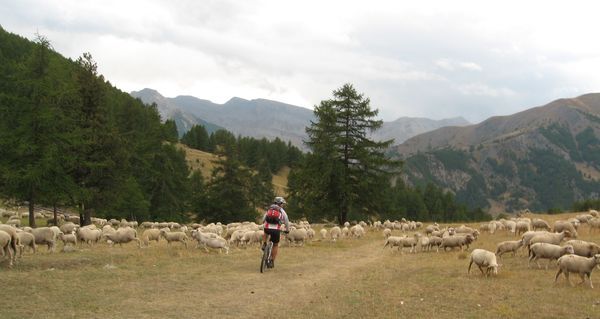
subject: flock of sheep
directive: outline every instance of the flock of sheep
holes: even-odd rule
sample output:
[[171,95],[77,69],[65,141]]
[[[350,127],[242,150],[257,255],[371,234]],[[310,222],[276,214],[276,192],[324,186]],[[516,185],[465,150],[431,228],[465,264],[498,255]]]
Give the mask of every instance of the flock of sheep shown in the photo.
[[591,209],[589,213],[581,214],[567,220],[557,220],[551,228],[548,222],[538,218],[533,219],[520,217],[508,220],[504,219],[483,224],[476,230],[467,226],[440,228],[438,224],[428,225],[425,229],[425,236],[417,231],[411,236],[391,236],[393,229],[408,230],[410,225],[407,221],[378,223],[376,227],[382,228],[385,239],[384,247],[396,247],[400,250],[406,247],[413,253],[420,251],[430,251],[435,247],[436,251],[457,248],[462,251],[475,241],[483,231],[494,234],[500,231],[505,231],[516,236],[520,236],[520,240],[504,241],[497,243],[495,253],[484,249],[475,249],[471,252],[468,270],[469,274],[473,263],[477,266],[483,275],[497,274],[499,265],[497,261],[504,254],[512,252],[515,257],[519,249],[527,249],[528,268],[534,261],[540,269],[539,259],[548,259],[547,269],[551,262],[557,260],[558,270],[554,280],[556,282],[562,273],[570,284],[569,273],[576,273],[582,278],[581,284],[585,283],[586,276],[592,289],[591,273],[596,266],[600,267],[600,245],[595,243],[576,239],[581,224],[587,224],[589,233],[600,231],[600,217],[597,211]]
[[[479,249],[471,251],[468,273],[474,263],[485,276],[498,273],[498,258],[511,251],[515,257],[520,249],[527,249],[528,267],[533,261],[540,268],[539,259],[549,259],[546,268],[556,259],[558,266],[555,282],[562,273],[570,284],[569,273],[578,273],[584,284],[586,276],[592,289],[591,272],[597,265],[600,269],[600,245],[577,239],[580,224],[587,224],[590,232],[600,230],[600,218],[595,210],[568,220],[554,222],[553,227],[547,222],[538,218],[521,218],[504,219],[481,224],[478,230],[465,226],[441,228],[437,223],[424,227],[422,222],[408,221],[377,221],[371,224],[362,221],[351,225],[347,222],[344,226],[322,227],[319,232],[320,240],[336,241],[343,238],[362,238],[370,228],[382,230],[385,240],[384,247],[403,249],[408,247],[412,253],[453,249],[468,250],[483,232],[494,234],[503,230],[521,238],[517,240],[498,242],[495,252]],[[231,247],[243,248],[254,245],[258,247],[263,235],[262,226],[252,222],[241,222],[224,225],[219,223],[182,225],[174,222],[133,222],[93,218],[91,225],[80,227],[78,216],[62,216],[59,225],[40,228],[20,227],[21,214],[0,209],[0,216],[9,218],[5,224],[0,224],[0,251],[11,267],[24,252],[27,247],[35,254],[38,245],[46,245],[49,251],[54,252],[59,240],[63,243],[63,251],[75,246],[85,244],[91,247],[99,243],[105,243],[111,246],[135,242],[138,247],[148,247],[152,241],[166,241],[170,247],[175,241],[188,249],[188,241],[196,241],[196,248],[202,248],[208,252],[209,248],[228,253]],[[285,235],[283,244],[302,246],[316,237],[316,232],[307,221],[292,224],[289,234]],[[398,230],[404,233],[414,231],[413,235],[392,236],[392,230]],[[43,214],[37,213],[35,218],[45,218]]]
[[[117,244],[121,245],[133,242],[140,248],[150,246],[151,242],[167,241],[169,247],[176,242],[188,249],[188,241],[196,242],[196,248],[203,248],[208,252],[210,248],[228,254],[231,247],[245,248],[253,245],[257,247],[262,239],[263,233],[262,226],[252,222],[240,222],[224,225],[220,223],[204,225],[195,223],[187,225],[182,225],[175,222],[144,222],[140,224],[123,220],[92,218],[92,225],[79,227],[79,216],[69,216],[59,215],[59,226],[53,226],[33,228],[20,225],[21,221],[27,215],[0,209],[0,217],[9,217],[5,224],[0,223],[0,249],[3,257],[8,258],[9,267],[22,256],[26,249],[36,253],[38,245],[46,245],[49,252],[55,252],[58,241],[63,242],[62,251],[72,250],[74,246],[86,244],[90,247],[100,243],[105,243],[111,246]],[[306,241],[312,240],[315,236],[315,231],[307,221],[292,223],[289,233],[284,235],[283,244],[303,246]],[[330,237],[334,241],[338,238],[345,236],[352,236],[360,238],[365,232],[364,228],[359,224],[349,228],[332,227],[329,232],[323,228],[320,233],[322,238]],[[36,219],[48,218],[44,214],[36,213]],[[48,225],[54,220],[49,218]]]

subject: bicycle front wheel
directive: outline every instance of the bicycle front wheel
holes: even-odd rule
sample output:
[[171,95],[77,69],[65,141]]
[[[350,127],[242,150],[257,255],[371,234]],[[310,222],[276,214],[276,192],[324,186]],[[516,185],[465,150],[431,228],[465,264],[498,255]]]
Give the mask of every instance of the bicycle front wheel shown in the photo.
[[263,252],[263,253],[260,266],[260,272],[263,273],[265,269],[266,271],[268,259],[269,253],[269,249],[268,245],[266,246]]

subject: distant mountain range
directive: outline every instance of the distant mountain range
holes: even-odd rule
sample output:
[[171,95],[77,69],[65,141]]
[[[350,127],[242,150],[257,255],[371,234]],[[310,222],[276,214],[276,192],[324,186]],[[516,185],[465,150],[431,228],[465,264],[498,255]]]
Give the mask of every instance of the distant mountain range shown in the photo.
[[588,94],[576,98],[562,99],[509,116],[493,117],[478,124],[461,127],[445,127],[412,137],[400,145],[393,147],[395,155],[405,160],[404,178],[407,183],[414,185],[423,185],[430,182],[454,192],[459,200],[475,207],[490,206],[492,213],[528,208],[535,211],[553,209],[569,209],[573,201],[600,197],[600,94]]
[[[306,108],[264,99],[247,100],[235,97],[224,104],[220,104],[190,96],[178,96],[174,98],[166,98],[155,90],[146,88],[140,91],[136,91],[129,93],[134,97],[139,98],[146,104],[156,103],[163,119],[173,119],[176,123],[181,136],[190,129],[192,125],[199,124],[204,125],[210,133],[220,128],[224,128],[237,135],[273,139],[277,137],[304,149],[303,141],[307,138],[305,129],[314,119],[313,111]],[[403,117],[391,122],[385,122],[382,128],[374,133],[372,137],[377,140],[392,139],[398,144],[413,136],[445,126],[451,125],[455,126],[466,125],[470,123],[461,117],[438,121],[425,118],[413,118]]]

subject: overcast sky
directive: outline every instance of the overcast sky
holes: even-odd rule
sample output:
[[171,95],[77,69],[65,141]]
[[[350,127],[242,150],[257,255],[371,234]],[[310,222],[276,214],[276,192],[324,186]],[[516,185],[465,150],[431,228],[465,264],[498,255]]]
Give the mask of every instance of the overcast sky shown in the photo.
[[36,32],[46,36],[59,53],[75,59],[84,52],[90,52],[98,64],[100,72],[113,84],[125,92],[153,87],[165,96],[191,95],[222,104],[234,96],[248,99],[265,98],[310,108],[322,100],[330,98],[333,90],[349,82],[371,99],[372,107],[379,109],[381,118],[390,121],[402,116],[425,117],[436,119],[461,116],[474,123],[495,115],[507,115],[560,98],[600,91],[600,30],[599,5],[594,1],[395,1],[248,1],[244,0],[98,1],[69,0],[53,1],[0,0],[0,23],[5,30],[33,39]]

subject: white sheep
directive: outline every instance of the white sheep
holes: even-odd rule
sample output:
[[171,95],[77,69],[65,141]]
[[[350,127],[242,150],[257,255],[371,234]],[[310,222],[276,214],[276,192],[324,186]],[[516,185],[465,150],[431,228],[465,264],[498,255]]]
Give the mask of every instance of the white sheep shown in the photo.
[[137,233],[134,228],[128,227],[120,228],[112,233],[106,233],[102,235],[102,236],[111,241],[111,246],[118,243],[121,247],[123,243],[128,243],[132,241],[137,242],[139,248],[141,248],[141,244],[139,238],[137,238]]
[[560,245],[561,241],[566,237],[570,237],[571,233],[567,230],[566,230],[559,233],[543,233],[534,235],[529,241],[529,248],[532,244],[539,243],[547,243],[556,245]]
[[554,224],[553,231],[557,233],[563,232],[564,231],[568,231],[570,234],[569,238],[570,237],[575,238],[579,237],[575,227],[571,222],[558,220]]
[[342,237],[348,237],[349,233],[349,228],[346,226],[344,226],[341,231]]
[[386,239],[391,236],[392,233],[391,229],[387,228],[386,227],[383,231],[383,235],[385,239]]
[[307,238],[307,231],[304,229],[291,229],[289,233],[285,236],[287,241],[290,245],[294,243],[296,243],[303,246]]
[[0,251],[2,252],[2,256],[4,257],[8,257],[9,261],[9,266],[12,267],[13,265],[13,252],[11,247],[12,241],[12,236],[8,233],[2,230],[0,230]]
[[4,231],[5,232],[11,237],[10,244],[10,249],[12,249],[12,252],[11,257],[12,255],[11,263],[16,262],[17,254],[18,249],[20,244],[19,239],[16,228],[13,227],[9,225],[0,225],[0,231]]
[[79,225],[77,225],[72,222],[67,222],[59,227],[60,231],[64,234],[70,234],[75,231],[79,228]]
[[143,231],[142,236],[141,236],[145,246],[148,247],[149,245],[149,241],[153,240],[159,243],[161,235],[161,231],[158,229],[150,228]]
[[323,228],[320,231],[320,235],[322,240],[325,240],[327,237],[327,229]]
[[31,232],[35,238],[35,243],[38,245],[44,244],[48,246],[48,251],[54,252],[56,240],[57,236],[54,230],[48,227],[42,227],[36,228],[31,230]]
[[504,241],[497,244],[496,255],[500,258],[504,253],[511,252],[513,253],[513,256],[515,256],[518,249],[523,246],[524,242],[522,238],[521,240],[515,241]]
[[65,251],[65,247],[70,243],[74,245],[77,245],[77,238],[75,234],[73,233],[65,234],[61,232],[58,237],[63,243],[63,251]]
[[198,248],[200,244],[203,246],[206,252],[209,252],[208,248],[219,249],[219,253],[222,253],[222,250],[225,250],[227,255],[229,251],[229,248],[227,244],[227,240],[215,234],[218,237],[212,237],[211,238],[209,234],[205,234],[197,230],[196,237],[199,243]]
[[573,254],[574,252],[573,246],[569,245],[562,246],[546,243],[535,243],[530,246],[528,265],[529,269],[531,261],[535,261],[539,268],[542,268],[537,260],[541,258],[550,260],[546,266],[546,270],[552,261],[557,259],[566,254]]
[[416,253],[416,247],[419,242],[421,235],[422,234],[416,233],[411,237],[402,237],[392,236],[388,237],[384,246],[384,248],[390,244],[390,248],[392,248],[396,245],[401,252],[404,247],[409,247],[411,248],[409,252],[414,253]]
[[520,220],[516,222],[515,230],[516,228],[516,235],[519,235],[526,232],[531,230],[531,225],[529,221],[524,220]]
[[25,231],[16,232],[20,242],[19,251],[19,256],[22,256],[25,247],[30,247],[35,254],[37,247],[35,243],[35,237],[29,232]]
[[101,230],[86,226],[86,227],[79,228],[76,233],[77,235],[78,240],[81,244],[84,242],[90,246],[91,246],[99,241],[102,236],[102,232]]
[[467,235],[458,235],[446,237],[442,238],[442,242],[439,248],[443,248],[445,252],[447,247],[451,248],[451,250],[455,247],[460,247],[461,252],[462,251],[464,250],[464,246],[467,246],[467,250],[469,249],[469,245],[474,241],[474,237],[470,234],[465,234]]
[[[475,263],[478,267],[483,275],[487,277],[489,276],[490,272],[494,275],[497,275],[499,266],[496,259],[496,255],[492,252],[482,249],[474,249],[470,256],[470,261],[468,269],[468,273],[469,275],[472,264]],[[484,273],[483,268],[487,269]]]
[[185,247],[186,249],[187,247],[187,242],[188,238],[186,234],[183,232],[179,232],[177,231],[173,232],[169,232],[162,230],[161,231],[161,236],[167,240],[169,247],[171,243],[172,242],[177,241],[183,243]]
[[330,231],[331,240],[334,242],[341,236],[341,228],[338,226],[334,226]]
[[593,218],[588,221],[589,231],[590,235],[594,230],[600,230],[600,218],[594,217],[596,218]]
[[560,274],[564,273],[566,279],[572,287],[573,285],[569,278],[569,273],[578,273],[583,281],[579,284],[583,284],[585,281],[585,276],[587,276],[590,284],[590,288],[593,288],[593,286],[591,278],[591,274],[594,268],[598,265],[600,265],[600,253],[588,258],[575,255],[567,255],[563,256],[558,259],[558,265],[559,269],[555,277],[555,283],[556,283]]
[[574,254],[584,257],[591,257],[597,254],[600,254],[600,245],[597,244],[592,242],[589,242],[581,240],[569,240],[564,244],[573,246],[574,250]]
[[360,238],[365,234],[365,230],[364,229],[361,225],[358,224],[353,226],[350,229],[350,234],[351,236],[356,238]]
[[428,244],[427,247],[428,252],[434,246],[436,246],[436,252],[439,252],[439,247],[441,246],[443,239],[440,237],[436,236],[427,237],[429,238]]
[[532,226],[533,230],[543,229],[549,231],[551,228],[549,224],[545,220],[537,218],[534,218],[532,222]]

